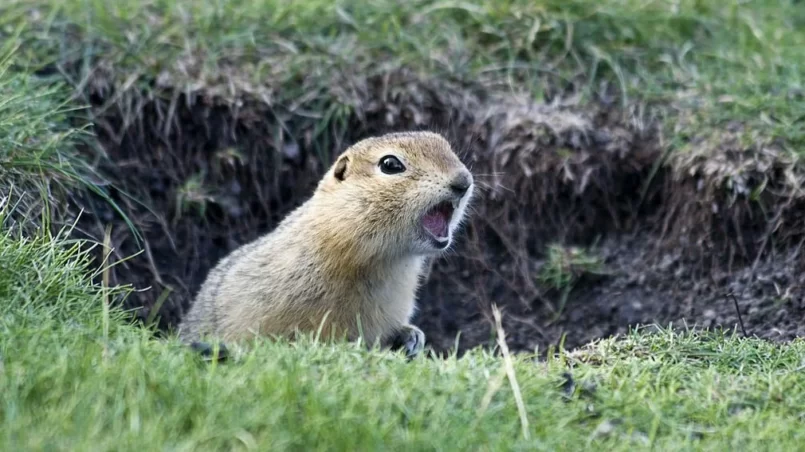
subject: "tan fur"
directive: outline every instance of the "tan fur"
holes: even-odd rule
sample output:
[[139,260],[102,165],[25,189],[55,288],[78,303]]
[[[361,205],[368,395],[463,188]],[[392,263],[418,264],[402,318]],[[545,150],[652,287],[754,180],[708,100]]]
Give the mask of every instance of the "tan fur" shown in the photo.
[[[427,244],[421,224],[423,214],[438,202],[454,199],[456,207],[450,223],[450,246],[456,230],[464,220],[466,207],[473,194],[472,176],[440,135],[428,132],[406,132],[365,139],[348,148],[327,171],[310,199],[287,216],[272,232],[235,250],[212,269],[179,329],[182,340],[191,341],[209,335],[229,342],[260,335],[293,336],[296,331],[315,332],[321,327],[322,339],[343,335],[352,341],[361,333],[368,344],[387,340],[402,329],[411,328],[409,320],[415,309],[415,298],[426,258],[445,252]],[[385,155],[394,155],[406,166],[405,172],[394,175],[382,174],[377,162]],[[462,174],[471,183],[468,192],[459,200],[448,186]]]

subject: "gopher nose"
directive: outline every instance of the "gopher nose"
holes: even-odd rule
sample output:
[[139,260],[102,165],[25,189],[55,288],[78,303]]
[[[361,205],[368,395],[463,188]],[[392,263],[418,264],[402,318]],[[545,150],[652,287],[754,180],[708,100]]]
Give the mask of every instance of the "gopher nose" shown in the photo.
[[450,188],[453,192],[453,193],[459,197],[464,196],[472,184],[472,180],[471,175],[467,172],[462,172],[452,180],[450,184]]

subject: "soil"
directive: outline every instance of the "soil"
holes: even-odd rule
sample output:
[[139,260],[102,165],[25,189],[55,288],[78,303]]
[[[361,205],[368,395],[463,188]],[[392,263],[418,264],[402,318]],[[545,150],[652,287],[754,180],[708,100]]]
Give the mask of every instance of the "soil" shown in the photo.
[[[686,260],[684,251],[655,253],[657,238],[641,231],[616,235],[591,249],[604,260],[607,274],[581,281],[570,293],[563,308],[559,309],[562,293],[546,291],[530,300],[514,300],[506,288],[496,286],[488,297],[504,309],[503,324],[510,350],[544,353],[550,345],[573,349],[600,338],[626,334],[633,328],[642,325],[681,328],[716,328],[734,330],[737,334],[786,341],[805,335],[805,281],[799,253],[794,251],[759,261],[754,270],[748,265],[732,270],[717,269],[710,271],[701,270],[699,263]],[[424,330],[432,347],[445,353],[458,347],[459,354],[475,345],[494,346],[495,338],[489,300],[483,300],[472,290],[470,282],[479,276],[466,274],[462,281],[449,285],[434,281],[428,283],[420,304],[421,310],[416,321]],[[454,274],[455,270],[443,269],[444,273]],[[542,264],[535,258],[535,268]]]
[[[499,306],[511,350],[544,352],[551,344],[574,348],[595,339],[628,332],[631,326],[654,323],[664,326],[740,328],[736,301],[747,333],[775,340],[790,340],[805,331],[802,261],[793,222],[776,231],[744,200],[721,195],[717,188],[700,194],[701,176],[692,173],[680,177],[658,163],[663,155],[659,128],[649,122],[634,121],[630,111],[616,109],[606,95],[586,106],[533,104],[515,96],[496,96],[399,72],[364,81],[350,117],[319,132],[315,121],[244,96],[234,103],[200,93],[189,95],[163,87],[166,95],[144,97],[138,92],[116,92],[97,80],[86,85],[103,157],[87,149],[101,175],[114,183],[109,192],[136,224],[145,241],[143,247],[111,207],[91,193],[73,193],[68,213],[84,209],[76,235],[98,239],[110,223],[117,266],[112,269],[112,283],[131,283],[139,290],[125,302],[141,320],[155,316],[163,332],[175,326],[212,265],[234,248],[271,230],[289,211],[305,200],[336,155],[351,143],[367,136],[395,130],[430,129],[445,133],[475,174],[482,191],[471,212],[472,217],[451,254],[436,261],[421,294],[415,323],[424,330],[429,346],[437,353],[495,345],[491,305]],[[545,259],[545,248],[552,243],[580,246],[603,260],[607,274],[582,276],[560,310],[562,294],[540,285],[536,277]],[[106,108],[106,101],[116,96],[118,105],[137,105],[137,110]],[[790,203],[776,212],[796,212],[803,206]]]

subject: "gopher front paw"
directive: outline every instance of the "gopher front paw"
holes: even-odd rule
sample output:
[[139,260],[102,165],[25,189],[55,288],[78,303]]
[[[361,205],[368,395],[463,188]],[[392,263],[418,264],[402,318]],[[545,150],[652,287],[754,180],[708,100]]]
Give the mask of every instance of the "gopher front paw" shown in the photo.
[[391,339],[391,348],[395,350],[405,349],[406,353],[406,357],[410,359],[421,353],[424,348],[425,339],[425,335],[418,327],[411,325],[405,325],[397,331]]
[[[201,355],[204,360],[209,361],[213,360],[216,357],[215,352],[214,345],[206,342],[195,341],[190,343],[190,348]],[[217,361],[225,361],[229,356],[228,349],[224,343],[218,343],[218,348]]]

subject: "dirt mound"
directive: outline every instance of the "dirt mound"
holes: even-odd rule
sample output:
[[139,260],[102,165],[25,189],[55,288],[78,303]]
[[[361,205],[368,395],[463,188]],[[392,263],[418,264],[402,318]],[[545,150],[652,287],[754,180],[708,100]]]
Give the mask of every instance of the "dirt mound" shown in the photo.
[[[275,105],[257,87],[239,86],[227,91],[201,87],[194,91],[165,75],[151,81],[149,93],[131,88],[121,91],[102,70],[84,85],[103,156],[86,149],[102,174],[115,184],[111,196],[124,207],[144,237],[144,248],[134,241],[131,232],[106,203],[88,193],[75,193],[71,205],[86,209],[76,233],[100,238],[107,223],[114,224],[112,240],[118,261],[144,249],[143,253],[112,268],[112,283],[131,283],[141,290],[126,302],[144,319],[157,315],[162,329],[174,327],[212,265],[235,247],[272,229],[281,218],[309,196],[319,178],[340,151],[365,136],[397,130],[430,129],[446,134],[476,175],[481,190],[470,221],[452,254],[435,262],[422,294],[417,319],[433,349],[443,352],[458,344],[460,351],[492,341],[491,304],[501,306],[512,349],[526,350],[558,343],[564,335],[568,348],[645,322],[735,325],[735,307],[722,299],[731,285],[754,288],[737,295],[749,328],[787,339],[801,332],[797,323],[804,315],[795,263],[780,260],[758,261],[746,268],[747,261],[780,248],[768,238],[796,239],[787,227],[802,223],[781,200],[793,197],[769,198],[778,217],[776,223],[758,217],[751,191],[724,191],[724,167],[712,171],[713,157],[700,155],[666,163],[658,124],[615,106],[605,97],[583,107],[573,103],[536,104],[527,95],[495,94],[480,87],[433,80],[400,69],[363,79],[345,75],[325,93],[296,105]],[[580,279],[571,292],[545,286],[538,277],[546,265],[546,250],[554,243],[578,245],[598,257],[608,272]],[[767,175],[766,187],[775,187],[791,168],[774,157],[765,165],[761,151],[756,172]],[[768,288],[786,291],[784,306],[769,301],[779,295]],[[768,224],[784,225],[780,230],[768,230]],[[757,285],[761,277],[775,282]],[[741,265],[738,273],[724,273]]]

